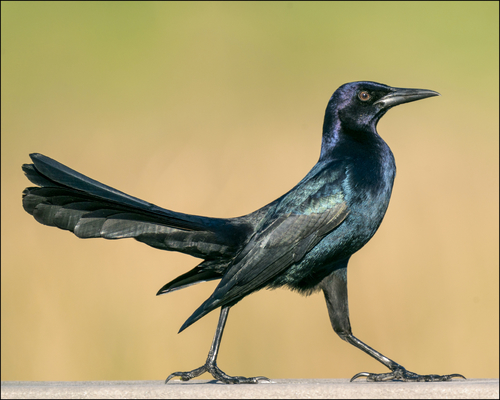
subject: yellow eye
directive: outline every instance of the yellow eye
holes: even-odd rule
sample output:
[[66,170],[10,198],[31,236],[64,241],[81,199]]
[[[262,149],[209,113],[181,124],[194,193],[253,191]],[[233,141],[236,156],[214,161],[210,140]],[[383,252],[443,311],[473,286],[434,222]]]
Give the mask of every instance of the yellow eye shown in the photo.
[[358,98],[362,101],[367,101],[371,99],[371,95],[366,91],[363,91],[358,94]]

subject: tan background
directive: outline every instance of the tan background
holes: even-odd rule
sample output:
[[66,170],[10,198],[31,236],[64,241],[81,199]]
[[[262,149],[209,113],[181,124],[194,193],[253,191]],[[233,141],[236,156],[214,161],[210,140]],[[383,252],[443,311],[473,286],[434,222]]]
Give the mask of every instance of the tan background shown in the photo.
[[[472,378],[498,378],[498,2],[358,3],[113,3],[3,2],[2,18],[2,380],[65,380],[162,379],[174,371],[192,369],[204,363],[219,313],[214,312],[177,336],[180,325],[212,291],[215,283],[208,283],[160,297],[154,295],[161,286],[199,262],[185,255],[159,251],[134,241],[79,240],[70,233],[38,224],[21,208],[21,192],[29,183],[20,171],[30,152],[40,152],[122,191],[176,211],[222,217],[242,215],[259,208],[293,187],[318,159],[324,109],[333,91],[344,82],[367,79],[395,86],[438,90],[443,96],[399,107],[385,116],[377,128],[394,151],[399,171],[387,217],[373,240],[351,260],[349,272],[350,310],[354,335],[411,370],[421,373],[460,373]],[[229,374],[264,375],[273,378],[347,378],[360,371],[383,372],[383,366],[338,338],[331,329],[322,295],[303,297],[285,290],[260,292],[245,299],[231,311],[218,363]]]

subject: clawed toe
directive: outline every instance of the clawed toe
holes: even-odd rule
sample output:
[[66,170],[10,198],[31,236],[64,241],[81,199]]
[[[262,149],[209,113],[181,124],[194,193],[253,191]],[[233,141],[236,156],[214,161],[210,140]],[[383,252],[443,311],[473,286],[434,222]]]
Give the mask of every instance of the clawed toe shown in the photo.
[[363,372],[357,374],[351,378],[351,382],[358,378],[362,377],[366,377],[367,381],[375,382],[392,381],[417,382],[429,382],[450,381],[454,378],[459,378],[466,379],[463,375],[459,374],[441,375],[436,375],[432,374],[428,375],[420,375],[407,370],[402,367],[397,367],[393,371],[386,373],[375,374],[371,373]]
[[260,382],[261,381],[265,381],[269,382],[271,381],[267,378],[262,376],[255,377],[251,377],[233,376],[229,376],[225,375],[227,376],[215,378],[218,380],[227,384],[255,384]]
[[204,373],[208,371],[207,365],[203,365],[202,367],[186,372],[175,372],[171,374],[166,378],[165,383],[165,384],[169,382],[172,378],[177,377],[179,377],[181,381],[189,381],[189,380],[199,376]]
[[181,381],[187,381],[196,377],[197,377],[206,372],[208,372],[217,380],[227,384],[252,384],[259,383],[259,381],[264,381],[271,382],[268,378],[261,376],[254,377],[230,376],[226,374],[215,365],[206,364],[201,367],[191,371],[185,372],[176,372],[169,375],[165,381],[167,384],[173,377],[179,377]]

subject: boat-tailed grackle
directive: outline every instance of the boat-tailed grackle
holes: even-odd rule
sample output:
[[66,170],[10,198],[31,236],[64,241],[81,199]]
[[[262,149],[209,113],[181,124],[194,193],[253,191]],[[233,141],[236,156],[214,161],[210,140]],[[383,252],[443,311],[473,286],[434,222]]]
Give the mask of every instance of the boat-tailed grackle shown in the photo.
[[347,290],[347,267],[350,257],[367,243],[381,224],[389,203],[396,171],[393,153],[376,131],[377,122],[391,107],[440,94],[430,90],[396,88],[373,82],[361,81],[342,85],[332,96],[326,108],[320,157],[309,173],[290,191],[255,212],[236,218],[214,218],[184,214],[165,209],[126,194],[89,178],[41,154],[30,154],[33,164],[22,165],[29,180],[39,187],[27,187],[23,193],[23,208],[40,223],[71,231],[79,238],[134,239],[159,249],[182,252],[204,260],[198,266],[163,286],[157,294],[164,294],[205,281],[221,280],[212,295],[187,319],[180,329],[182,331],[213,310],[220,308],[220,317],[206,363],[196,370],[172,373],[165,382],[175,377],[185,381],[209,371],[215,379],[227,383],[255,383],[268,378],[229,376],[219,369],[216,363],[220,342],[230,308],[250,294],[263,288],[286,287],[306,295],[322,289],[333,329],[344,340],[362,350],[389,368],[391,372],[378,374],[362,372],[351,378],[365,377],[371,381],[397,380],[410,381],[446,381],[463,375],[417,375],[363,343],[352,334],[349,318]]

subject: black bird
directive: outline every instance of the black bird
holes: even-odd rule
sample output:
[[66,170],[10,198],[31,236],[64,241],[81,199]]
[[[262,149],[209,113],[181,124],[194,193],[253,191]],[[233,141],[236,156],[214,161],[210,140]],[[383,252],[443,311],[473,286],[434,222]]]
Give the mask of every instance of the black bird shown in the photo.
[[352,336],[348,310],[347,283],[347,267],[350,257],[370,240],[381,223],[389,203],[396,171],[393,153],[376,131],[376,124],[388,110],[397,105],[440,95],[430,90],[396,88],[377,83],[361,81],[343,85],[333,94],[326,108],[320,157],[310,172],[290,191],[257,211],[241,217],[224,219],[189,215],[171,211],[133,197],[89,178],[41,154],[30,154],[33,164],[24,164],[23,169],[29,180],[40,187],[27,187],[23,193],[23,208],[40,223],[71,231],[80,238],[135,239],[158,249],[182,252],[204,260],[198,266],[163,286],[157,294],[164,294],[202,282],[221,279],[215,291],[181,326],[179,333],[213,310],[221,308],[219,320],[206,363],[199,368],[188,372],[176,372],[167,377],[166,382],[176,376],[185,381],[209,371],[215,379],[227,383],[255,383],[268,378],[229,376],[219,369],[215,362],[229,309],[246,296],[263,288],[287,287],[305,295],[323,290],[333,330],[344,340],[362,350],[389,368],[391,372],[379,374],[361,372],[352,378],[364,377],[372,381],[392,380],[415,381],[446,381],[463,375],[419,375],[409,371]]

